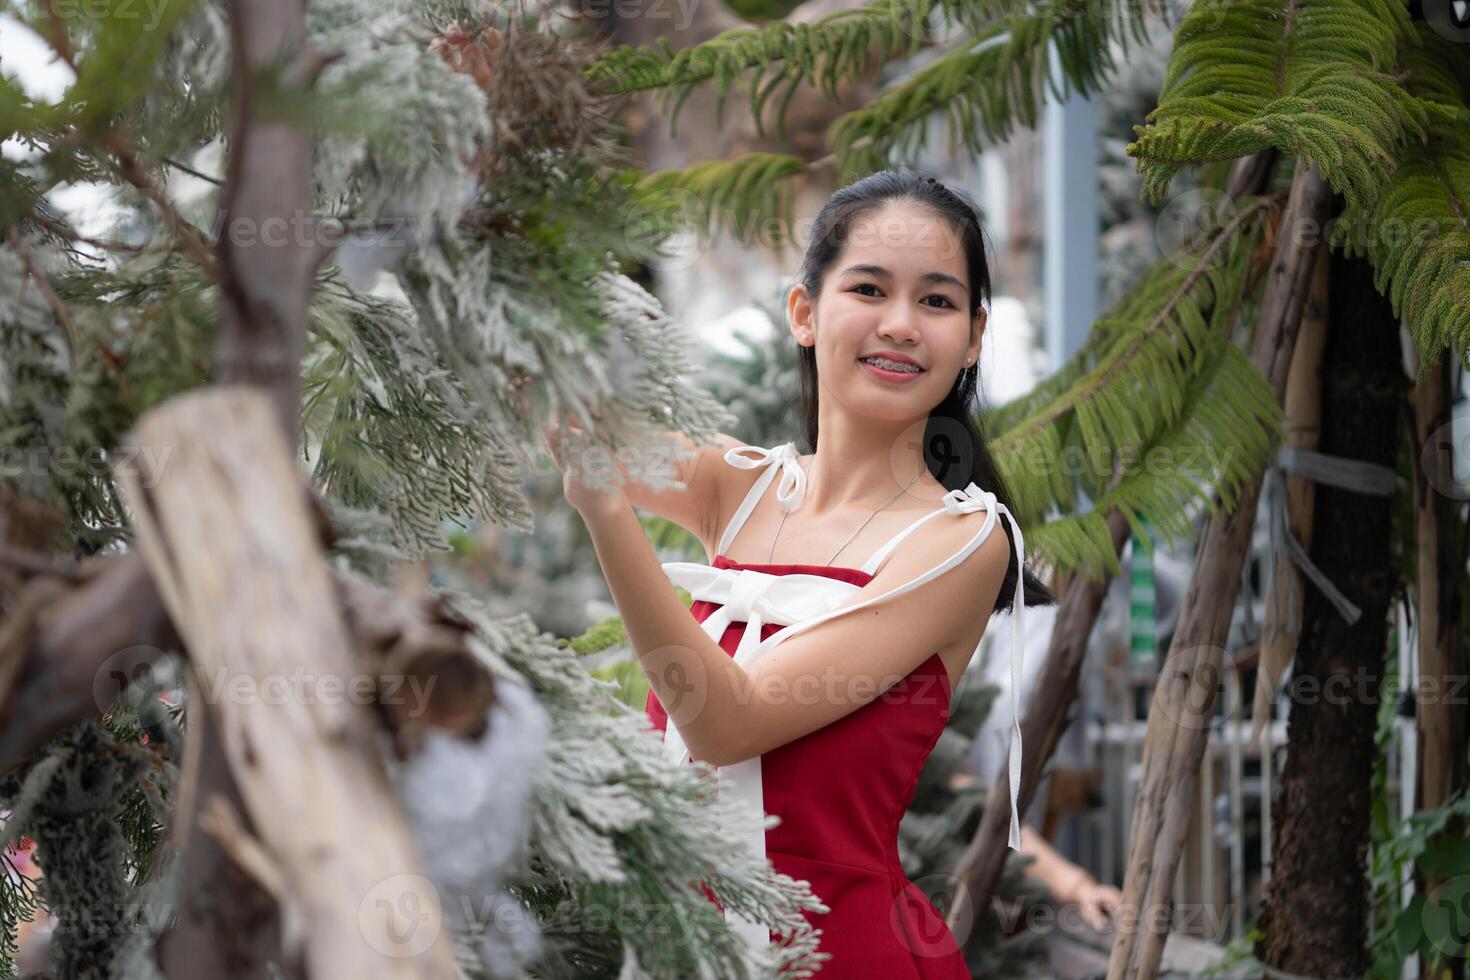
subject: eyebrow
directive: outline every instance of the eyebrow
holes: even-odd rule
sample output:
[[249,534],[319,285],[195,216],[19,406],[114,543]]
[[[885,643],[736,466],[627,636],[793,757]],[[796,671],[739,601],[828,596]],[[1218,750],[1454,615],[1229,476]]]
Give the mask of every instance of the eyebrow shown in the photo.
[[[921,282],[951,285],[957,287],[963,292],[967,292],[967,288],[964,283],[955,277],[946,273],[935,271],[923,273],[919,278]],[[842,274],[854,273],[886,278],[892,278],[892,273],[884,267],[871,264],[855,264],[844,269]]]

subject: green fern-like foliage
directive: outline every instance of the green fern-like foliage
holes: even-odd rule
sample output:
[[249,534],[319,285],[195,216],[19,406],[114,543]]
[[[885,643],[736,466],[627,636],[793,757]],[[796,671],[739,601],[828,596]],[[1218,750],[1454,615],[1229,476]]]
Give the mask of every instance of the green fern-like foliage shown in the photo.
[[1375,287],[1387,297],[1417,344],[1421,381],[1437,361],[1436,353],[1452,344],[1463,359],[1470,356],[1470,239],[1470,110],[1470,62],[1461,50],[1421,22],[1418,44],[1400,43],[1402,63],[1407,72],[1407,91],[1422,100],[1432,116],[1426,141],[1408,145],[1381,194],[1365,205],[1349,206],[1334,227],[1331,240],[1352,255],[1366,254],[1375,269]]
[[[996,409],[985,418],[997,464],[1015,493],[1022,521],[1034,526],[1027,545],[1049,564],[1086,575],[1122,574],[1104,522],[1108,514],[1119,511],[1139,535],[1145,519],[1169,540],[1192,534],[1189,512],[1199,505],[1231,507],[1245,482],[1264,465],[1280,423],[1280,408],[1267,384],[1233,339],[1235,323],[1259,271],[1253,257],[1264,233],[1261,219],[1275,198],[1245,200],[1236,211],[1157,263],[1132,292],[1096,324],[1084,345],[1056,374],[1023,397]],[[1077,514],[1083,492],[1095,505]],[[1070,516],[1042,524],[1053,510]]]
[[[1146,16],[1161,9],[1157,0],[1049,0],[1009,14],[971,35],[962,46],[933,60],[865,106],[839,118],[832,127],[832,141],[842,175],[855,176],[901,162],[912,162],[925,144],[932,114],[943,112],[951,142],[978,154],[986,144],[1007,138],[1016,123],[1032,128],[1038,123],[1044,87],[1060,100],[1073,90],[1088,94],[1099,91],[1115,68],[1114,54],[1125,52],[1130,41],[1145,42]],[[1048,65],[1053,45],[1058,57],[1060,77]]]
[[643,177],[633,189],[636,211],[643,219],[630,228],[630,235],[642,236],[644,223],[654,233],[687,227],[709,237],[722,229],[746,244],[778,247],[785,243],[794,224],[792,178],[806,172],[806,162],[793,155],[753,152],[729,161],[705,161],[677,170],[658,171]]
[[1171,179],[1181,166],[1245,156],[1269,147],[1316,162],[1332,188],[1358,204],[1378,195],[1398,156],[1397,146],[1409,133],[1424,139],[1426,109],[1405,90],[1396,69],[1400,39],[1415,39],[1405,6],[1400,0],[1214,0],[1195,4],[1178,28],[1159,105],[1135,131],[1137,138],[1126,151],[1140,161],[1145,198],[1156,203],[1167,191]]
[[[881,0],[871,5],[827,15],[808,24],[781,22],[727,31],[703,43],[675,53],[660,38],[658,47],[617,48],[589,67],[588,79],[607,93],[663,89],[663,109],[670,115],[670,135],[676,135],[678,110],[697,85],[712,81],[717,87],[721,114],[730,89],[744,76],[757,129],[763,132],[765,106],[772,95],[784,86],[776,114],[777,138],[785,139],[785,109],[801,84],[818,85],[833,99],[840,79],[869,77],[875,55],[885,61],[915,55],[932,19],[958,24],[964,44],[936,58],[867,105],[840,118],[831,129],[839,175],[845,179],[912,158],[925,144],[930,116],[945,112],[952,141],[978,153],[985,143],[1005,138],[1016,124],[1035,126],[1047,86],[1055,97],[1099,91],[1114,68],[1114,59],[1132,40],[1143,41],[1147,16],[1161,11],[1162,0],[1052,0],[1027,7],[1004,0],[971,3],[948,0]],[[759,154],[711,169],[668,173],[668,181],[702,185],[704,199],[750,193],[752,174],[789,177],[797,165],[782,157]],[[1049,69],[1049,50],[1057,51],[1060,74]],[[767,169],[778,160],[784,169],[773,175]]]
[[936,15],[973,23],[1003,7],[1007,0],[985,0],[975,3],[958,0],[879,0],[866,6],[830,13],[810,23],[774,22],[759,28],[742,27],[726,31],[705,42],[675,53],[661,36],[654,45],[615,48],[589,66],[584,77],[605,94],[663,89],[662,109],[669,114],[671,135],[676,135],[677,113],[696,86],[712,80],[718,91],[717,113],[721,119],[730,89],[744,75],[752,111],[760,131],[763,108],[771,96],[784,85],[777,127],[777,139],[785,140],[784,108],[801,84],[820,84],[830,97],[836,99],[836,84],[843,79],[868,77],[875,68],[874,60],[912,55],[928,32],[931,18]]

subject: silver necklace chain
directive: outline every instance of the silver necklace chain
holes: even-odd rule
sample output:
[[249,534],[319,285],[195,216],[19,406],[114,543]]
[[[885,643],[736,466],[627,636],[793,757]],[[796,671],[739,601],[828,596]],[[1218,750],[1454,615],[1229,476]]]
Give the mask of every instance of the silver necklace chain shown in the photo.
[[[825,566],[831,566],[832,562],[876,515],[896,500],[910,488],[923,474],[928,467],[923,467],[908,484],[902,488],[890,499],[870,514],[858,528],[852,533],[827,562]],[[790,511],[783,511],[780,522],[773,538],[767,562],[770,565],[774,552],[774,547]]]

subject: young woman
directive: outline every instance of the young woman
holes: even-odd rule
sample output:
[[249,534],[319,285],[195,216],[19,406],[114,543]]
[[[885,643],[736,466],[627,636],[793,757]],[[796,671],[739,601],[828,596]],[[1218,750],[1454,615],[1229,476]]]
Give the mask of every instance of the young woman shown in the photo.
[[[959,947],[934,905],[902,872],[897,849],[897,826],[949,715],[950,697],[995,610],[1011,606],[1018,653],[1024,605],[1055,601],[1023,564],[1023,540],[1006,492],[972,415],[990,281],[978,217],[974,205],[929,176],[885,170],[837,191],[820,212],[786,310],[800,360],[803,437],[815,452],[800,456],[792,442],[767,450],[723,436],[682,463],[681,488],[656,492],[633,481],[612,492],[595,492],[567,474],[564,492],[586,522],[630,640],[651,683],[648,712],[671,760],[700,759],[717,767],[719,794],[733,796],[750,821],[738,831],[781,872],[808,882],[831,911],[808,917],[822,931],[823,977],[834,980],[969,979]],[[632,508],[661,515],[698,534],[713,564],[659,563]],[[1010,751],[1013,848],[1019,844],[1020,729],[1013,717]],[[727,919],[754,944],[770,942],[769,929],[726,911]],[[668,580],[688,588],[696,602],[686,611]],[[780,826],[761,832],[761,811],[779,816]]]

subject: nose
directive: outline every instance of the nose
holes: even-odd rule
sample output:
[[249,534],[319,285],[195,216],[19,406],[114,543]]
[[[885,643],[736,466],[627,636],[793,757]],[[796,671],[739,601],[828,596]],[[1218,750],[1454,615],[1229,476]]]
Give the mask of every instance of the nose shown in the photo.
[[916,343],[918,336],[917,319],[907,303],[898,302],[890,304],[880,322],[878,330],[879,335],[897,346]]

